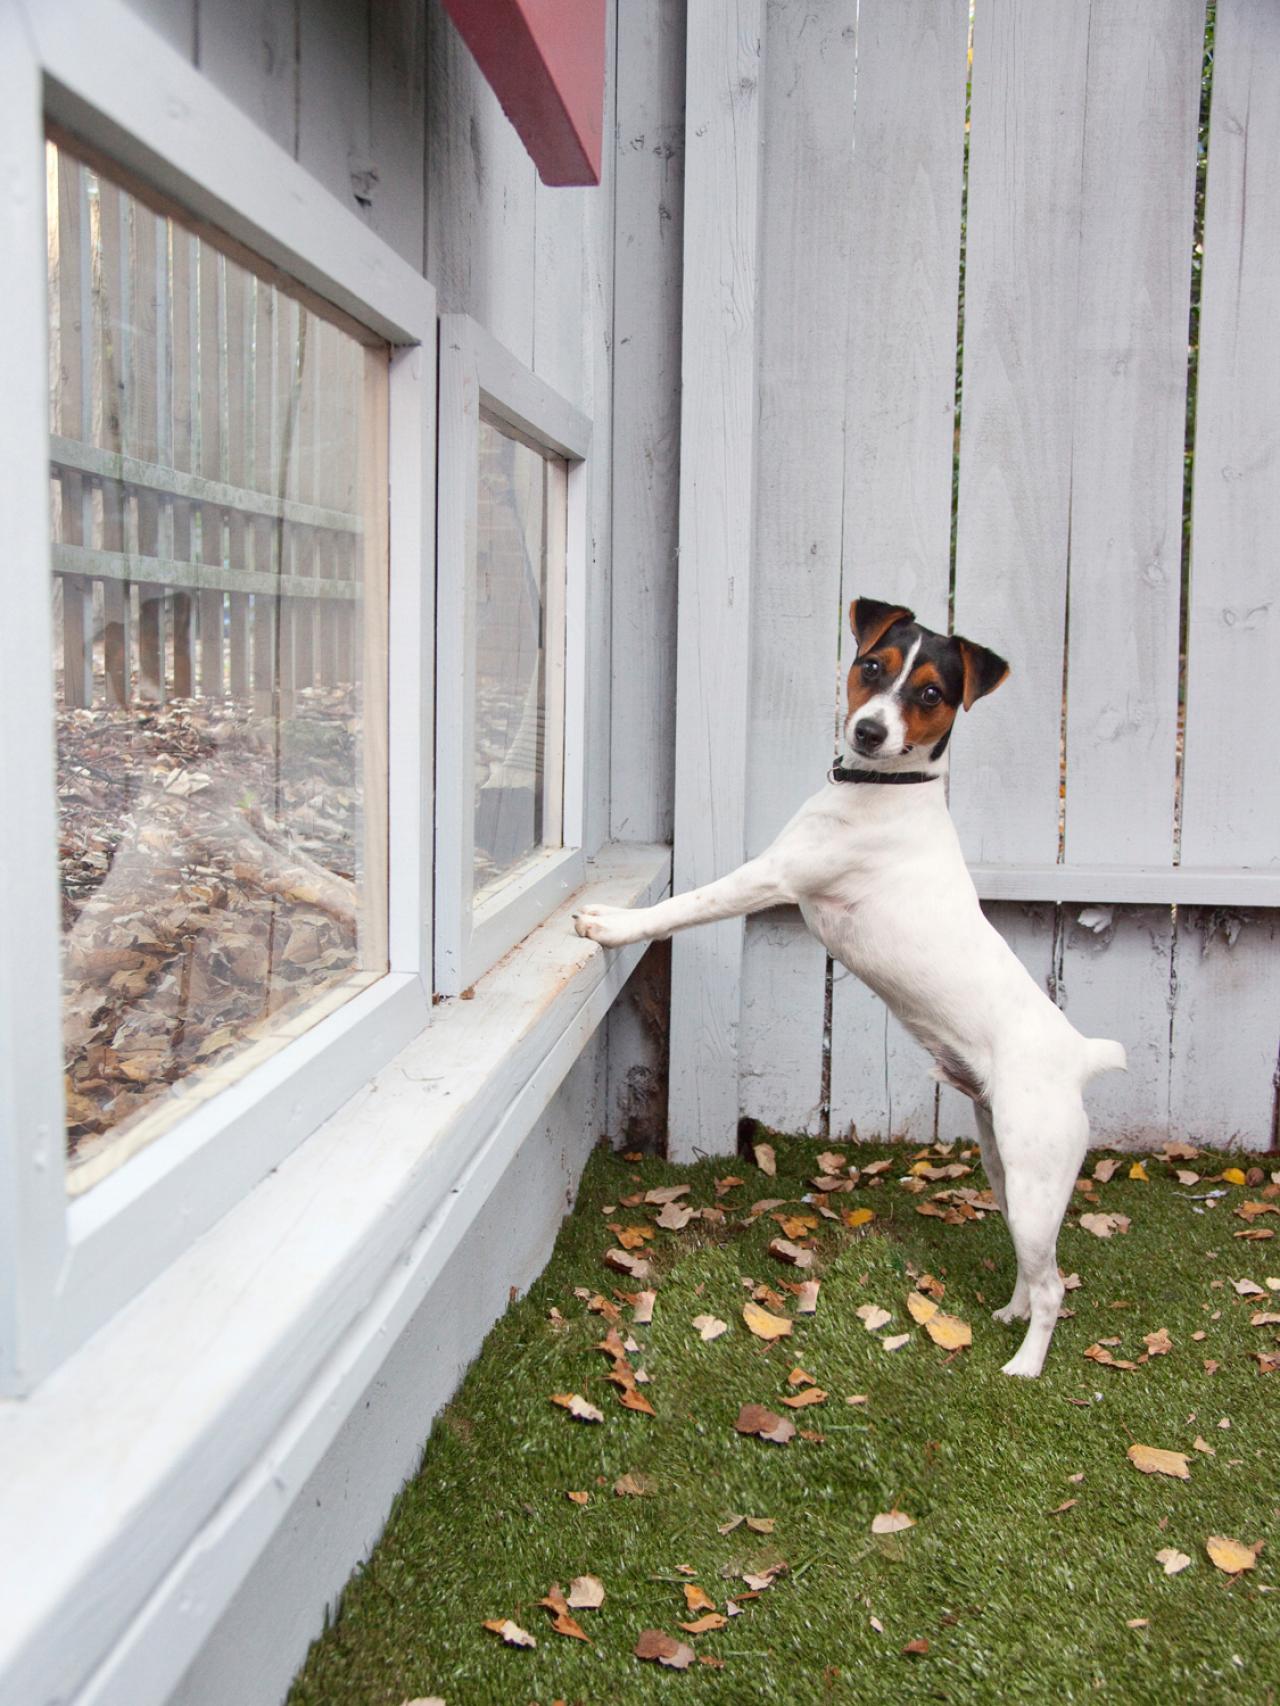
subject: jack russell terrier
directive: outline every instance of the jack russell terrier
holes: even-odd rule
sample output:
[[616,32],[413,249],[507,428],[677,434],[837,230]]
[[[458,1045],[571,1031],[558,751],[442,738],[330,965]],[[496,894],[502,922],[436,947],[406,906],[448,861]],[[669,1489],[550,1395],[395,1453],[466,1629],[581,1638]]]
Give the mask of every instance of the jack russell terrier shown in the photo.
[[1001,1323],[1029,1320],[1025,1338],[1003,1372],[1033,1378],[1042,1370],[1064,1291],[1055,1256],[1058,1233],[1086,1150],[1089,1129],[1081,1090],[1096,1073],[1126,1066],[1119,1042],[1082,1037],[1037,984],[981,912],[946,803],[947,749],[957,711],[996,689],[1009,673],[1005,660],[967,639],[929,631],[906,608],[860,597],[849,608],[857,650],[848,678],[844,736],[853,761],[833,767],[826,786],[808,800],[767,850],[720,880],[644,909],[588,905],[574,916],[577,932],[607,948],[668,936],[677,930],[793,902],[828,953],[871,987],[934,1058],[933,1076],[973,1099],[983,1166],[1016,1248],[1017,1280],[1010,1303],[993,1313]]

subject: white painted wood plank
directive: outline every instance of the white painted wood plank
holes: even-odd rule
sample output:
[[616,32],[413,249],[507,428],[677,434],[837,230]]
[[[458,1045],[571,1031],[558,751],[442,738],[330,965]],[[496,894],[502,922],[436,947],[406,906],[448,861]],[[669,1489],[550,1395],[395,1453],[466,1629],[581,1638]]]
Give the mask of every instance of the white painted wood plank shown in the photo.
[[1277,412],[1280,389],[1280,72],[1280,10],[1268,0],[1220,0],[1217,15],[1206,210],[1193,511],[1182,858],[1187,861],[1273,868],[1280,867],[1280,796],[1274,784],[1273,756],[1280,735],[1280,603],[1276,595],[1276,540],[1280,533],[1280,480],[1277,476]]
[[[757,367],[757,475],[747,747],[751,757],[746,802],[746,850],[749,858],[767,846],[821,780],[830,763],[839,624],[845,393],[844,352],[850,300],[848,273],[852,206],[849,190],[857,0],[816,8],[774,2],[768,6],[763,92],[762,244]],[[778,1129],[815,1134],[821,1129],[826,954],[793,909],[746,922],[739,1055],[741,1112]]]
[[197,37],[197,17],[199,0],[128,0],[129,9],[187,58],[192,61],[195,56]]
[[376,0],[369,11],[369,48],[370,156],[365,171],[375,175],[369,185],[369,223],[415,269],[425,268],[426,99],[427,27],[424,0]]
[[1204,0],[1127,0],[1091,7],[1071,467],[1065,857],[1078,864],[1166,862],[1172,850],[1189,287],[1204,14]]
[[587,405],[586,347],[591,337],[591,323],[586,318],[586,251],[589,239],[588,216],[593,204],[601,195],[601,188],[550,188],[537,180],[534,186],[534,252],[532,368],[537,375],[579,406]]
[[1174,960],[1176,1000],[1173,1016],[1170,1097],[1170,1135],[1213,1145],[1237,1144],[1262,1151],[1275,1146],[1277,1135],[1277,1098],[1280,1088],[1280,921],[1275,913],[1245,914],[1191,909],[1179,911]]
[[[956,352],[968,27],[966,0],[936,3],[863,0],[857,20],[857,82],[852,161],[844,160],[853,237],[849,251],[841,610],[827,616],[847,664],[851,643],[842,613],[858,594],[904,601],[932,626],[945,627],[949,586]],[[933,1137],[936,1097],[924,1055],[871,992],[838,965],[834,971],[830,1049],[830,1126],[833,1137],[855,1126],[867,1135],[893,1132],[923,1143]]]
[[945,628],[950,572],[953,440],[969,5],[963,0],[862,0],[857,22],[857,89],[852,162],[842,161],[850,182],[852,242],[848,286],[848,362],[842,601],[846,607],[858,594],[907,603],[932,627]]
[[[764,0],[704,0],[688,17],[680,517],[674,885],[678,893],[724,874],[742,862],[745,853],[747,692],[755,459],[755,358],[760,221],[759,197]],[[743,928],[740,918],[682,934],[673,941],[670,1152],[674,1158],[735,1151],[738,1115],[738,1030]]]
[[613,413],[612,645],[615,658],[610,783],[611,835],[620,839],[671,841],[673,818],[675,718],[675,648],[680,426],[681,301],[684,173],[685,0],[627,0],[618,10],[613,379],[619,405]]
[[370,225],[371,186],[367,175],[372,165],[369,86],[369,0],[320,0],[300,7],[298,18],[298,101],[297,156],[299,162],[347,208]]
[[295,0],[201,0],[198,68],[254,122],[292,156],[297,153],[298,77]]
[[528,365],[533,354],[534,198],[535,168],[442,6],[433,3],[428,12],[427,157],[430,167],[427,201],[427,273],[438,290],[442,310],[468,313]]
[[1083,123],[1090,9],[1085,5],[1032,7],[1005,0],[978,0],[975,12],[955,610],[955,628],[1010,660],[1013,676],[957,733],[953,746],[952,808],[965,850],[975,861],[1052,863],[1058,856],[1059,755],[1067,577]]
[[1008,866],[973,865],[969,868],[980,896],[985,899],[1039,899],[1112,902],[1140,905],[1155,902],[1183,905],[1252,906],[1280,906],[1280,874],[1270,869],[1250,870],[1227,866],[1094,866],[1021,864]]
[[1139,1147],[1157,1145],[1173,1134],[1169,1122],[1170,1001],[1173,943],[1172,910],[1166,907],[1063,906],[1060,917],[1062,1004],[1073,1025],[1085,1036],[1115,1038],[1126,1047],[1129,1071],[1103,1074],[1086,1091],[1093,1142]]

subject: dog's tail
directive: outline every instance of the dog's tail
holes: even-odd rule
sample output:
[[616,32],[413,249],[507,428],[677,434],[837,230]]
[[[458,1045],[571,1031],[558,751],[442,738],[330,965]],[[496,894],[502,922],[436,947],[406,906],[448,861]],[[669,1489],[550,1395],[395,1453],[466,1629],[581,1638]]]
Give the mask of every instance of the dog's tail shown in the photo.
[[1125,1048],[1118,1041],[1096,1038],[1084,1038],[1085,1062],[1085,1076],[1086,1082],[1101,1073],[1111,1070],[1127,1070],[1127,1060]]

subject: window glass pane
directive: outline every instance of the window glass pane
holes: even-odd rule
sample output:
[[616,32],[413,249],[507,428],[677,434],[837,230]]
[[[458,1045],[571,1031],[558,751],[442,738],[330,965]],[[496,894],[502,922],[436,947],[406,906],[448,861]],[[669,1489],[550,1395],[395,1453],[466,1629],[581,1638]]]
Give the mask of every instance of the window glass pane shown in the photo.
[[538,849],[561,844],[563,611],[566,463],[534,448],[483,416],[480,421],[475,625],[476,699],[475,896],[481,899]]
[[53,142],[48,145],[51,485],[69,1188],[83,1189],[177,1118],[385,971],[385,828],[386,348],[367,344]]

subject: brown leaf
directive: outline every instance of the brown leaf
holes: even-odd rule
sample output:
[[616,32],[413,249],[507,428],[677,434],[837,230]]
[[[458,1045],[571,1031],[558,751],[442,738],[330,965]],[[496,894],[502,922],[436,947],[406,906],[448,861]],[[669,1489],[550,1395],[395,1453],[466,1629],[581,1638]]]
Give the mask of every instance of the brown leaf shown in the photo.
[[647,1203],[657,1205],[665,1205],[686,1195],[690,1194],[692,1187],[688,1185],[673,1185],[669,1186],[651,1188],[644,1193],[643,1200]]
[[572,1609],[595,1609],[603,1603],[605,1596],[605,1589],[600,1579],[590,1575],[582,1575],[572,1580],[566,1602]]
[[1053,1515],[1063,1514],[1076,1506],[1079,1502],[1079,1498],[1069,1498],[1052,1509],[1048,1514]]
[[766,1143],[760,1143],[753,1146],[753,1153],[756,1165],[764,1173],[770,1177],[776,1176],[776,1158],[773,1146]]
[[691,1647],[660,1630],[651,1629],[642,1632],[633,1650],[635,1656],[641,1660],[654,1661],[675,1669],[684,1670],[693,1662],[695,1655]]
[[613,1493],[617,1496],[650,1496],[656,1490],[652,1477],[645,1475],[636,1475],[629,1472],[620,1476],[613,1484]]
[[684,1228],[697,1212],[693,1207],[669,1201],[663,1208],[656,1220],[656,1225],[662,1229],[678,1231]]
[[591,1423],[602,1423],[604,1419],[603,1413],[578,1394],[574,1393],[551,1394],[551,1402],[565,1408],[574,1419]]
[[816,1385],[817,1383],[814,1377],[797,1364],[789,1373],[787,1379],[787,1384],[793,1388],[802,1385]]
[[789,1319],[771,1314],[754,1303],[749,1302],[743,1306],[743,1320],[752,1333],[763,1340],[770,1341],[790,1335],[793,1329],[793,1324]]
[[623,1387],[617,1392],[618,1401],[625,1407],[635,1412],[651,1416],[656,1416],[656,1411],[647,1399],[632,1384]]
[[715,1601],[701,1586],[693,1582],[683,1584],[683,1591],[686,1602],[686,1610],[690,1615],[705,1610],[715,1610]]
[[782,1282],[793,1292],[797,1299],[795,1310],[798,1315],[810,1316],[816,1314],[820,1286],[820,1282],[815,1279],[801,1282],[793,1285],[789,1282]]
[[654,1305],[656,1301],[656,1291],[649,1289],[645,1289],[631,1296],[629,1300],[633,1307],[633,1324],[640,1325],[650,1324],[652,1320]]
[[642,1282],[651,1278],[651,1269],[647,1260],[636,1256],[621,1248],[613,1247],[605,1251],[603,1258],[605,1264]]
[[609,1230],[613,1232],[619,1243],[624,1249],[630,1251],[643,1248],[646,1241],[652,1239],[656,1234],[651,1226],[623,1225],[610,1221]]
[[878,1535],[896,1533],[915,1526],[915,1520],[906,1513],[894,1507],[888,1512],[876,1514],[871,1523],[871,1533]]
[[776,1259],[806,1270],[813,1264],[813,1254],[811,1250],[802,1248],[787,1239],[779,1238],[770,1241],[767,1252]]
[[924,1656],[929,1652],[929,1641],[924,1638],[916,1638],[905,1645],[901,1650],[903,1655]]
[[1094,1168],[1092,1177],[1096,1182],[1105,1183],[1110,1181],[1122,1163],[1118,1157],[1108,1157],[1098,1161]]
[[756,1533],[767,1534],[773,1533],[776,1525],[775,1519],[749,1516],[745,1519],[747,1527]]
[[795,1433],[795,1424],[757,1403],[742,1406],[734,1426],[739,1433],[756,1436],[777,1444],[786,1445]]
[[678,1626],[687,1632],[697,1635],[716,1630],[725,1627],[729,1621],[728,1617],[713,1611],[692,1622],[679,1622]]
[[1147,1348],[1150,1356],[1168,1354],[1174,1347],[1167,1329],[1161,1328],[1153,1332],[1145,1335],[1143,1341]]
[[715,1196],[719,1199],[744,1183],[741,1177],[731,1175],[714,1181]]
[[1098,1237],[1104,1239],[1109,1238],[1116,1232],[1124,1233],[1128,1231],[1131,1223],[1128,1217],[1122,1214],[1100,1213],[1087,1213],[1080,1216],[1080,1227]]
[[546,1595],[538,1602],[553,1613],[552,1627],[557,1634],[586,1642],[590,1639],[570,1614],[568,1606],[558,1584],[553,1584]]
[[1187,1454],[1156,1448],[1135,1443],[1128,1448],[1127,1455],[1134,1467],[1147,1474],[1158,1474],[1186,1480],[1190,1478]]
[[510,1619],[493,1619],[484,1621],[483,1627],[500,1636],[506,1644],[523,1648],[536,1648],[537,1640]]
[[1262,1543],[1258,1542],[1251,1548],[1236,1540],[1222,1536],[1210,1536],[1205,1543],[1207,1553],[1214,1565],[1225,1574],[1234,1575],[1255,1568]]
[[812,1386],[792,1396],[786,1396],[781,1399],[782,1403],[790,1408],[797,1409],[824,1403],[827,1397],[827,1393],[816,1386]]
[[590,1493],[586,1491],[568,1491],[566,1495],[569,1500],[579,1506],[586,1506],[590,1498]]
[[1084,1357],[1101,1365],[1122,1370],[1134,1370],[1140,1365],[1135,1361],[1115,1358],[1103,1344],[1096,1343],[1089,1346],[1083,1354]]

